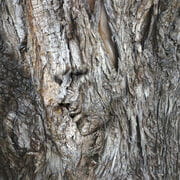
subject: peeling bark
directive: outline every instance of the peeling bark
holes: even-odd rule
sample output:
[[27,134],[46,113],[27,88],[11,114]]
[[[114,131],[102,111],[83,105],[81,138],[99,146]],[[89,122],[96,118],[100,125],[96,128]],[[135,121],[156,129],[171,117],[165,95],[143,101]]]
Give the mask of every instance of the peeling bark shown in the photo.
[[180,24],[179,17],[179,0],[128,0],[124,1],[118,0],[52,0],[48,1],[42,0],[0,0],[0,148],[0,179],[33,179],[37,180],[44,179],[97,179],[101,180],[118,179],[179,179],[179,114],[180,110],[179,67]]

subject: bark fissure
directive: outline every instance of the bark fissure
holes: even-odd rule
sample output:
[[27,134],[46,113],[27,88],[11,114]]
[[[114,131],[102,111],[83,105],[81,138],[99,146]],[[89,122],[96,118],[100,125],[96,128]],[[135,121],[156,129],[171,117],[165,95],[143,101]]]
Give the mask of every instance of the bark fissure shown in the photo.
[[140,1],[132,0],[121,1],[117,0],[88,0],[84,1],[76,0],[53,0],[49,1],[43,0],[14,1],[0,1],[0,144],[0,179],[74,179],[95,179],[99,180],[118,179],[178,179],[179,151],[179,91],[179,16],[178,11],[179,5],[177,0],[170,0],[166,2],[159,0],[144,0]]
[[107,15],[104,5],[104,1],[101,1],[100,6],[100,11],[99,28],[99,32],[102,39],[107,53],[113,65],[117,72],[118,68],[118,53],[116,45],[117,44],[112,41],[112,34],[110,28],[108,24],[108,22],[109,24]]

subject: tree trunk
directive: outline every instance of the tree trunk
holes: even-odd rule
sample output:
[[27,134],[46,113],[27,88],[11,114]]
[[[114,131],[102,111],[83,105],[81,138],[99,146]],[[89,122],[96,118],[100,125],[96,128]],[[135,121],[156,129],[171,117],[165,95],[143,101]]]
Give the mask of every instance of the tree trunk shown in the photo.
[[179,4],[178,0],[83,0],[0,0],[0,148],[0,179],[17,180],[77,180],[101,180],[178,179],[179,171],[179,132],[180,124],[178,120],[180,103],[179,64],[180,31]]

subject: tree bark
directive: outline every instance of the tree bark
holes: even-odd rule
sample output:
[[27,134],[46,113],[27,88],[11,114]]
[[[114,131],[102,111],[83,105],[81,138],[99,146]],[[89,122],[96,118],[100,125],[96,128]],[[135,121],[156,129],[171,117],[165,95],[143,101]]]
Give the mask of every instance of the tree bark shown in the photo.
[[76,0],[0,0],[0,148],[0,179],[17,180],[47,180],[66,180],[87,179],[91,180],[160,179],[179,179],[179,160],[180,144],[179,138],[180,86],[179,81],[180,33],[179,4],[178,0]]

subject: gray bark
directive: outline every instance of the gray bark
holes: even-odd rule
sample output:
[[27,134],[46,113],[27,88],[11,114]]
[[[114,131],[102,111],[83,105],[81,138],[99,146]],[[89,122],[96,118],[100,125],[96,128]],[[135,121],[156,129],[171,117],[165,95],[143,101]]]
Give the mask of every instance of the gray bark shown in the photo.
[[180,106],[179,61],[180,33],[179,4],[178,0],[66,0],[0,0],[0,163],[0,179],[17,180],[23,179],[36,180],[95,179],[99,180],[152,179],[179,179],[179,118]]

